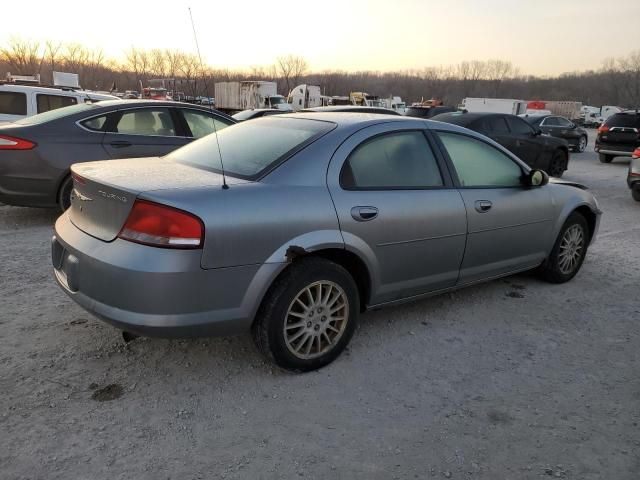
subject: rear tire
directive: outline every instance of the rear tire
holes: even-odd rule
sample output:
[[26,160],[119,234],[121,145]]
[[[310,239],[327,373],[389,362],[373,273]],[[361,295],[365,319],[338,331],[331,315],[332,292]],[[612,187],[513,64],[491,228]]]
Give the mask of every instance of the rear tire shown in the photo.
[[582,135],[579,139],[575,149],[576,152],[581,153],[585,151],[588,141],[587,137]]
[[565,153],[561,150],[557,150],[553,155],[550,164],[549,171],[549,175],[554,177],[561,178],[566,168],[567,162],[567,158]]
[[602,163],[611,163],[613,159],[613,156],[611,155],[603,154],[599,154],[599,161]]
[[640,186],[635,186],[631,191],[632,197],[634,200],[640,202]]
[[587,223],[584,217],[580,213],[574,212],[567,218],[559,233],[553,248],[550,254],[543,264],[539,267],[538,272],[541,278],[551,283],[564,283],[569,281],[577,274],[581,267],[587,252],[589,240],[589,231]]
[[340,355],[349,342],[357,326],[360,307],[358,290],[353,278],[342,266],[322,258],[308,257],[296,261],[278,278],[270,288],[261,305],[252,328],[254,340],[259,350],[283,369],[302,372],[316,370],[330,363]]
[[60,209],[63,213],[70,207],[71,203],[71,193],[73,188],[73,184],[72,177],[68,175],[63,181],[61,185],[59,190],[57,202]]

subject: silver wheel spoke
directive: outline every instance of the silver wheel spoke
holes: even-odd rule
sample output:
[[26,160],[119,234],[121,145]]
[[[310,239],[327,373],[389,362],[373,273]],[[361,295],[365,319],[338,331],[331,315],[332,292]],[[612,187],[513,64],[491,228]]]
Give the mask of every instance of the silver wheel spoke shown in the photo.
[[310,284],[300,290],[289,306],[283,327],[284,340],[290,352],[299,358],[307,360],[315,358],[327,353],[336,345],[346,329],[349,317],[349,306],[348,299],[343,289],[337,284],[331,281],[319,281]]

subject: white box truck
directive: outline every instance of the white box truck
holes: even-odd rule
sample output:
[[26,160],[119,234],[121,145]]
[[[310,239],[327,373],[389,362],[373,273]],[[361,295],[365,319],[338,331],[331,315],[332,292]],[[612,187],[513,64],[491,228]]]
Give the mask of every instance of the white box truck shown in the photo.
[[248,109],[267,108],[274,108],[286,111],[291,111],[292,107],[287,102],[283,95],[277,95],[277,83],[268,81],[241,81],[239,82],[221,82],[215,83],[215,100],[216,108],[222,111],[229,112],[236,112]]
[[458,109],[470,111],[471,112],[496,113],[512,114],[515,115],[525,114],[527,110],[527,102],[523,100],[511,99],[479,98],[468,97],[463,99]]
[[318,107],[323,105],[323,103],[320,86],[303,84],[297,86],[292,89],[288,96],[288,102],[292,107],[294,111],[297,111],[306,108]]

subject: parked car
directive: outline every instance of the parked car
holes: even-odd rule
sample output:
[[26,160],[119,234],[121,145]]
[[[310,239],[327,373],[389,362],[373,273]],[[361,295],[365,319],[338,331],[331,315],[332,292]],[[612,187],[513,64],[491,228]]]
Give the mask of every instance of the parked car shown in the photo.
[[627,179],[627,183],[631,191],[633,199],[640,202],[640,147],[633,152],[631,161],[629,167]]
[[405,111],[404,115],[414,117],[428,119],[440,114],[445,113],[455,112],[457,110],[453,107],[447,106],[409,106]]
[[235,123],[233,119],[219,112],[202,107],[185,104],[144,100],[118,100],[89,104],[80,104],[40,114],[12,123],[0,126],[0,202],[11,205],[50,207],[59,206],[64,211],[69,205],[72,186],[70,167],[73,163],[99,160],[164,155],[175,149],[212,132],[214,128],[221,129]]
[[455,112],[438,115],[432,118],[434,120],[459,125],[486,135],[512,152],[532,168],[541,169],[555,177],[561,177],[568,166],[569,156],[569,146],[566,141],[543,134],[539,128],[535,128],[518,116],[508,114]]
[[398,116],[402,114],[394,110],[382,107],[378,107],[359,105],[332,105],[328,106],[314,107],[301,110],[299,112],[325,112],[334,113],[338,112],[349,113],[359,113],[382,114]]
[[332,362],[348,344],[362,311],[406,301],[535,268],[545,280],[555,283],[568,282],[579,270],[598,228],[601,213],[592,194],[579,184],[550,180],[542,170],[533,170],[507,150],[483,136],[458,126],[409,118],[314,112],[266,117],[239,124],[177,150],[165,157],[79,164],[73,165],[74,191],[71,208],[57,220],[51,247],[57,283],[78,305],[122,330],[142,335],[172,337],[252,331],[258,347],[284,369],[312,370]]
[[12,122],[41,113],[68,106],[90,102],[97,102],[107,100],[117,100],[117,96],[65,87],[48,87],[7,83],[0,83],[0,123]]
[[244,110],[231,116],[237,121],[243,121],[258,118],[265,116],[287,113],[286,111],[276,109],[268,108],[262,109],[250,109]]
[[631,157],[635,149],[640,147],[640,111],[636,110],[630,110],[619,113],[611,115],[599,128],[595,143],[595,151],[598,152],[600,162],[605,163],[609,163],[616,157]]
[[564,117],[555,115],[533,115],[527,114],[520,116],[535,128],[541,129],[543,133],[566,140],[572,149],[576,152],[584,152],[588,142],[588,135],[586,130],[575,123]]

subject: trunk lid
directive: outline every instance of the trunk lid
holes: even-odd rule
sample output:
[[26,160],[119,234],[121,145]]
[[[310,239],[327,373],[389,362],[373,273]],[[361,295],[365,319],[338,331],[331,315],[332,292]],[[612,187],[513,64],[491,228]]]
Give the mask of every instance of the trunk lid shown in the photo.
[[[136,199],[141,193],[156,190],[180,189],[209,186],[222,187],[222,176],[216,173],[182,164],[161,157],[150,157],[92,162],[73,165],[71,169],[74,187],[71,196],[71,206],[68,211],[71,222],[79,229],[92,236],[108,242],[114,240],[122,229]],[[227,177],[227,183],[244,183],[243,180]]]

